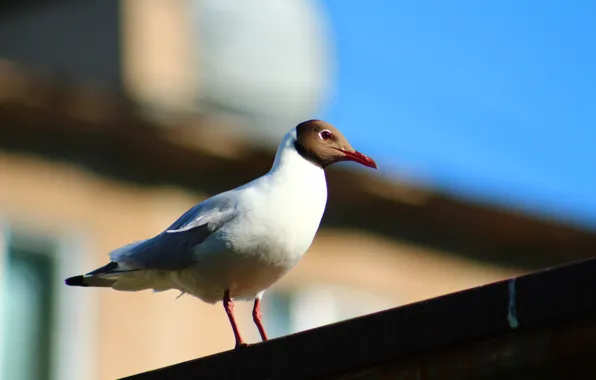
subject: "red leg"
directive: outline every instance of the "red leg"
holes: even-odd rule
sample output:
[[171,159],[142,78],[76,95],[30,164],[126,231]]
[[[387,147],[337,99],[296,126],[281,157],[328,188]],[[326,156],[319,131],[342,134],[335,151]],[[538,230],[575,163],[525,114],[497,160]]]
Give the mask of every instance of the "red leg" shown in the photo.
[[256,297],[254,302],[253,313],[253,320],[257,327],[261,337],[263,341],[269,340],[268,339],[267,334],[262,323],[262,315],[260,305],[260,298]]
[[241,336],[233,313],[234,305],[231,299],[229,294],[229,290],[226,290],[224,294],[223,303],[226,313],[229,319],[230,323],[232,327],[236,342],[235,347],[236,348],[243,346],[247,346],[246,345]]

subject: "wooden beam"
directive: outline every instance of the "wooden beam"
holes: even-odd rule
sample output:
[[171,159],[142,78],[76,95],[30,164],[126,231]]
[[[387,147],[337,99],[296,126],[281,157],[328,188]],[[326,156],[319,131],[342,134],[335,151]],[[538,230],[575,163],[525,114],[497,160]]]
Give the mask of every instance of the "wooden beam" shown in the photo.
[[128,377],[127,380],[244,379],[355,379],[363,380],[384,378],[417,379],[525,379],[529,378],[552,379],[593,378],[596,368],[596,258],[543,271],[334,324],[234,350]]

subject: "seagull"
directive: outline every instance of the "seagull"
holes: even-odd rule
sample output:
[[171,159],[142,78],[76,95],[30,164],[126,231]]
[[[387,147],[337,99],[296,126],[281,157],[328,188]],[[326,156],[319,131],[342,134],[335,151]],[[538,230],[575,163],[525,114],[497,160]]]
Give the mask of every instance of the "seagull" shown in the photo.
[[234,334],[236,348],[247,345],[241,336],[234,315],[234,301],[254,301],[252,316],[262,340],[266,341],[268,337],[262,322],[261,303],[264,292],[286,274],[298,263],[310,246],[319,227],[327,201],[327,187],[324,169],[337,162],[352,161],[377,170],[377,165],[373,159],[355,150],[337,128],[323,120],[308,120],[299,124],[285,135],[278,147],[272,167],[268,173],[234,189],[215,195],[192,207],[169,227],[154,237],[125,245],[109,253],[110,263],[86,274],[68,278],[64,282],[70,286],[95,287],[109,287],[119,291],[137,291],[151,289],[156,292],[173,289],[194,296],[207,303],[213,304],[222,301]]

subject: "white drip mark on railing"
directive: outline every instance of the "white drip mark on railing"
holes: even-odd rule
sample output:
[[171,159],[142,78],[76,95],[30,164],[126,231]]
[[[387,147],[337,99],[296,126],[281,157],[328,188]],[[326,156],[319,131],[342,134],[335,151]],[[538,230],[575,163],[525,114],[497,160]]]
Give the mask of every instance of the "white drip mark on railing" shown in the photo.
[[519,326],[519,322],[517,318],[516,311],[516,279],[515,278],[511,279],[508,282],[509,300],[507,318],[510,329],[515,329]]

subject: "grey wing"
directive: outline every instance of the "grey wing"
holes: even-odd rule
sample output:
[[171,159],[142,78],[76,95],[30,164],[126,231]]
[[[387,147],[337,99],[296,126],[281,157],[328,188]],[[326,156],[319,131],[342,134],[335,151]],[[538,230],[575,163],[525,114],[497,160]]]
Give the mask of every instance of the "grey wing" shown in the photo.
[[174,270],[183,268],[189,264],[192,258],[192,249],[206,239],[213,233],[228,223],[236,217],[236,204],[225,192],[218,197],[211,198],[195,206],[184,214],[167,229],[153,238],[128,245],[114,251],[110,255],[111,261],[116,262],[121,269],[127,271],[141,269],[155,269]]

